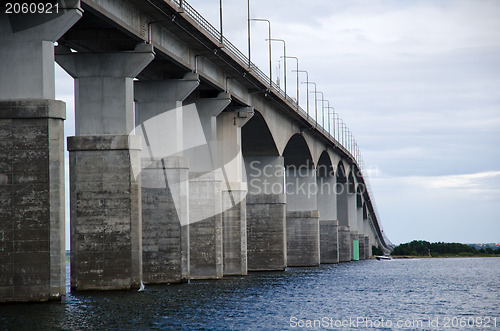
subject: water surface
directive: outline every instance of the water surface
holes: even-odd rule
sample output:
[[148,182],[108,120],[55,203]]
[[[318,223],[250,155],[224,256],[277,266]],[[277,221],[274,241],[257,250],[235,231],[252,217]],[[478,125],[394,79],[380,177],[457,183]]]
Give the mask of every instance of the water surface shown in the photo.
[[68,293],[65,303],[0,305],[0,329],[15,330],[21,329],[54,330],[149,330],[170,329],[199,330],[295,329],[315,323],[317,329],[357,329],[369,327],[374,329],[395,330],[460,329],[460,321],[468,324],[461,324],[470,330],[479,329],[479,322],[484,326],[488,320],[489,329],[500,329],[500,258],[451,258],[447,259],[412,259],[385,261],[371,260],[320,266],[315,268],[288,268],[286,272],[252,273],[248,276],[215,281],[193,281],[189,284],[152,286],[147,286],[145,292],[112,292]]

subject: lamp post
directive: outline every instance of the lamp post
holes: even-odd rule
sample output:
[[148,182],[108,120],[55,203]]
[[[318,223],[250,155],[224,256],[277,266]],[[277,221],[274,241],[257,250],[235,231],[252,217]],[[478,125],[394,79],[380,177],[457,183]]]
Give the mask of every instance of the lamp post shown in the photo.
[[297,63],[296,70],[293,70],[297,72],[297,77],[296,81],[297,91],[296,90],[297,96],[297,110],[299,107],[299,72],[299,60],[297,57],[293,56],[283,56],[285,63],[287,58],[291,58],[295,59]]
[[[335,117],[335,111],[334,107],[327,106],[328,110],[332,109],[331,110],[333,111],[328,111],[328,130],[330,137],[332,136],[331,133],[331,123],[330,114],[334,114],[334,119]],[[333,128],[334,130],[333,137],[335,137],[335,124],[334,122]]]
[[[317,91],[316,90],[314,91],[315,95],[320,94],[322,95],[322,100],[321,98],[322,104],[322,110],[324,114],[324,107],[323,103],[324,99],[324,95],[323,92]],[[318,122],[317,113],[317,109],[316,112],[316,122]]]
[[284,84],[285,100],[286,98],[287,93],[286,85],[287,87],[286,80],[286,44],[285,40],[281,39],[276,39],[270,38],[265,40],[274,41],[278,41],[283,42],[284,52],[284,58],[285,56],[284,65]]
[[[307,84],[306,87],[307,92],[306,99],[307,104],[306,108],[307,116],[309,116],[309,87],[308,89],[309,83],[308,76],[308,72],[304,70],[296,70],[298,74],[299,73],[306,73],[306,81],[305,83]],[[301,82],[303,83],[305,82]]]
[[[335,132],[337,132],[337,136],[336,139],[339,143],[340,141],[340,118],[338,114],[336,113],[334,113],[334,124],[333,122],[334,130],[334,139],[335,137]],[[336,131],[335,129],[335,123],[337,123],[337,129]],[[336,116],[337,118],[337,122],[335,120]]]
[[249,19],[252,21],[260,21],[267,22],[268,24],[269,29],[268,30],[268,35],[269,53],[269,75],[270,79],[269,84],[271,89],[272,83],[272,56],[271,37],[271,22],[267,19],[256,18],[254,19]]
[[220,42],[222,45],[223,41],[223,13],[222,0],[220,0]]
[[[317,125],[317,106],[316,89],[316,83],[307,81],[306,84],[314,84],[315,101],[315,115],[316,127]],[[309,95],[309,90],[308,93]]]
[[250,0],[247,0],[247,25],[248,43],[248,66],[250,70],[251,68],[251,28],[250,9]]
[[[325,123],[325,116],[324,107],[323,108],[323,117],[322,121],[323,127],[325,126],[324,121]],[[323,100],[323,102],[327,102],[327,108],[326,106],[327,110],[329,107],[330,109],[329,102],[328,100]],[[324,106],[324,104],[322,105]]]

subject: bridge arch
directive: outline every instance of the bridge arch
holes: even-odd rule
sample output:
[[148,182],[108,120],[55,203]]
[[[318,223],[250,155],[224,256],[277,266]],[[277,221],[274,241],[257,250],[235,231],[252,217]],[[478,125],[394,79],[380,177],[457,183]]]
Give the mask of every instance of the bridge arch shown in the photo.
[[254,116],[242,128],[242,152],[244,156],[258,155],[259,156],[279,156],[279,153],[276,141],[265,119],[261,113],[257,111],[254,111]]

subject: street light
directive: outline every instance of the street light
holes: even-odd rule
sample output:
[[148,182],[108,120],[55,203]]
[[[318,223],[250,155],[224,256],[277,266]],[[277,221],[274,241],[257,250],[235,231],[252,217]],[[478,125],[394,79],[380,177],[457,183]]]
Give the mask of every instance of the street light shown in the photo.
[[[315,96],[320,93],[322,96],[322,100],[321,98],[322,104],[322,110],[324,114],[324,107],[323,103],[324,99],[324,95],[323,92],[317,91],[315,89],[314,94],[315,92]],[[317,109],[316,111],[316,123],[317,121]]]
[[[337,142],[340,142],[340,120],[341,120],[339,115],[337,114],[339,113],[334,113],[334,139],[335,137],[335,131],[337,132],[337,136],[336,138]],[[336,131],[335,129],[335,123],[337,123],[337,129]],[[337,118],[337,122],[335,120],[336,116]]]
[[274,41],[278,41],[283,42],[284,50],[284,58],[285,56],[284,65],[284,84],[285,100],[286,98],[287,93],[286,84],[287,86],[286,81],[286,44],[285,40],[281,39],[276,39],[270,38],[265,40]]
[[[293,56],[283,56],[285,63],[287,58],[292,58],[296,60],[297,64],[297,70],[295,70],[297,73],[297,78],[296,82],[297,90],[297,108],[299,108],[299,73],[298,75],[299,67],[299,61],[297,57]],[[286,80],[285,83],[286,85]]]
[[[325,120],[325,116],[324,107],[323,108],[323,119],[322,121],[323,127],[325,126],[324,124]],[[324,103],[326,101],[328,106],[327,105],[327,110],[330,106],[329,107],[329,102],[328,100],[323,100]]]
[[247,0],[247,25],[248,43],[248,66],[250,70],[251,68],[251,28],[250,9],[250,0]]
[[223,15],[222,0],[220,0],[220,42],[222,45],[223,41]]
[[[315,126],[317,126],[317,106],[316,89],[316,83],[307,81],[306,84],[314,84],[315,102],[315,119],[316,123]],[[309,90],[308,93],[309,95]]]
[[[328,130],[330,137],[332,136],[331,133],[331,123],[330,114],[334,114],[335,115],[335,111],[334,107],[332,107],[328,106],[327,108],[332,110],[334,111],[328,111]],[[333,137],[335,137],[335,123],[333,126],[334,132]],[[335,118],[335,116],[333,117]]]
[[306,73],[306,84],[307,93],[306,97],[307,107],[307,116],[309,116],[309,87],[308,89],[309,83],[308,76],[308,72],[304,70],[296,70],[298,74],[299,73]]
[[265,19],[256,18],[254,19],[249,19],[252,21],[263,21],[268,23],[269,27],[268,34],[269,54],[269,73],[270,81],[269,83],[271,89],[272,85],[272,56],[271,37],[271,23],[269,20]]

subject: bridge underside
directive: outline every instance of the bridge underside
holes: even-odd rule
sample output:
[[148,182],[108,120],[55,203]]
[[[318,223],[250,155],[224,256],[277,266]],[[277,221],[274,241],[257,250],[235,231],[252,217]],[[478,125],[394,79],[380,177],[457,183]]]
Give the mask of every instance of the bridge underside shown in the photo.
[[0,14],[0,163],[0,302],[57,300],[65,295],[64,103],[54,99],[54,60],[75,79],[75,135],[67,140],[70,164],[71,289],[76,290],[103,290],[136,289],[142,285],[181,282],[191,279],[217,279],[229,275],[246,275],[249,271],[283,270],[288,266],[314,266],[370,258],[372,246],[386,246],[355,158],[338,142],[315,125],[310,118],[256,74],[204,30],[182,9],[172,2],[131,0],[118,2],[99,0],[68,1],[60,15],[38,17],[41,24],[35,25],[17,16]]

